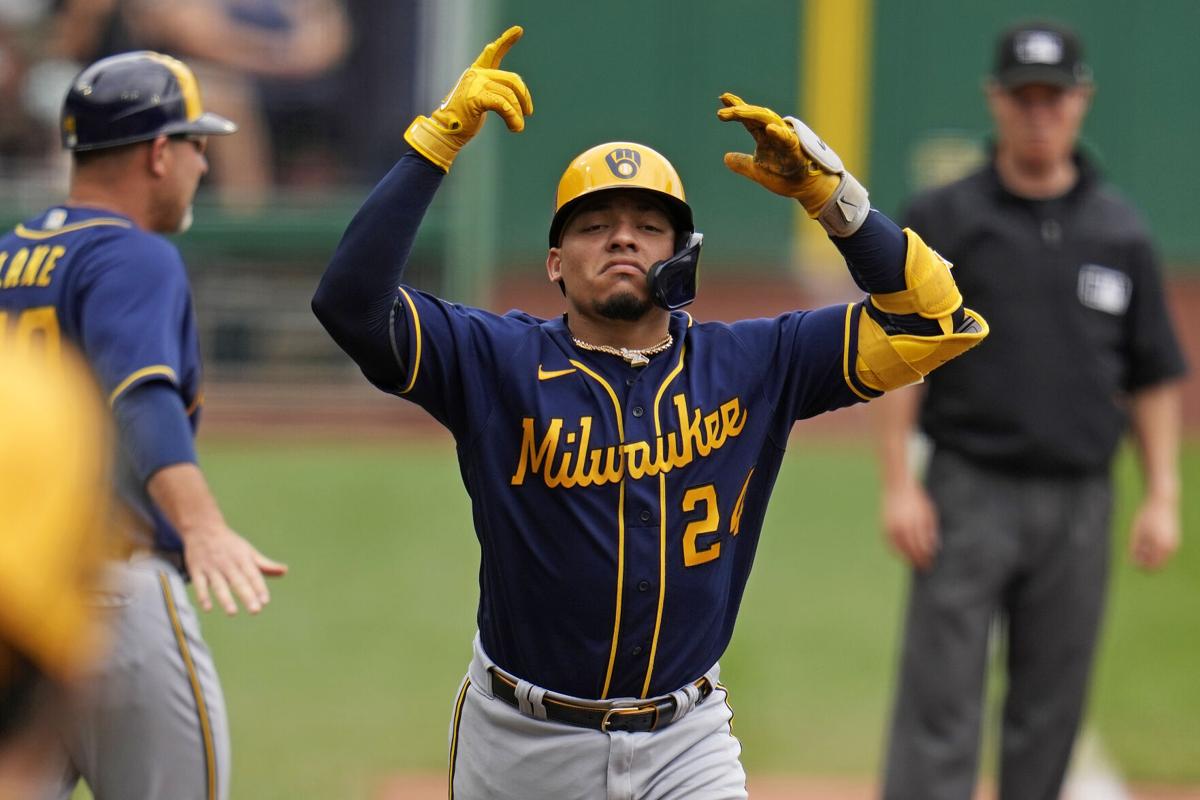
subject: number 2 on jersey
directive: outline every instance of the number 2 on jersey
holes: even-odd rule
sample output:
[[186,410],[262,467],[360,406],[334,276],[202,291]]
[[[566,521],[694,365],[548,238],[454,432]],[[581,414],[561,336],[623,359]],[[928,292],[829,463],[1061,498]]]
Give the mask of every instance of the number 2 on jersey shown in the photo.
[[[705,511],[702,517],[688,523],[685,529],[682,543],[685,567],[697,566],[715,560],[720,556],[721,546],[720,541],[713,541],[705,547],[698,545],[697,540],[700,536],[716,533],[720,526],[720,514],[715,487],[712,483],[687,489],[682,500],[682,510],[686,513],[692,512],[703,502]],[[731,514],[730,534],[736,536],[739,531],[745,504],[746,493],[754,470],[753,467],[746,476]]]
[[704,516],[687,524],[683,537],[684,564],[688,567],[697,566],[714,560],[720,556],[720,541],[715,541],[702,549],[697,546],[697,539],[702,535],[715,533],[719,528],[720,516],[714,484],[706,484],[701,486],[690,488],[685,492],[682,502],[682,508],[685,513],[694,511],[700,503],[705,503]]

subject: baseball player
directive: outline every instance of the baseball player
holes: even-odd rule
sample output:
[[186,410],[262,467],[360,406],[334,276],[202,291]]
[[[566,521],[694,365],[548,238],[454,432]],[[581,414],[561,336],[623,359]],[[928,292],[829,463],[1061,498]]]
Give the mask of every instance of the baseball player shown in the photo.
[[775,478],[793,421],[862,401],[909,382],[979,342],[988,332],[982,319],[964,307],[946,261],[869,206],[866,191],[804,124],[725,93],[718,118],[743,124],[755,140],[755,153],[726,155],[730,169],[802,204],[841,249],[869,300],[734,324],[702,323],[680,310],[694,298],[701,241],[677,173],[663,156],[640,143],[612,142],[588,149],[569,164],[558,186],[549,235],[546,275],[564,293],[566,314],[543,320],[515,310],[503,316],[447,302],[403,284],[403,269],[423,214],[458,153],[493,110],[512,131],[521,131],[534,106],[522,78],[499,65],[523,31],[515,26],[485,48],[434,113],[415,119],[404,136],[411,148],[375,189],[350,224],[314,297],[314,312],[375,386],[420,404],[453,433],[482,553],[475,653],[455,702],[450,733],[450,793],[456,798],[745,798],[745,778],[717,661],[729,641]]
[[202,401],[200,358],[189,286],[179,252],[160,235],[187,230],[196,186],[206,170],[206,136],[232,134],[234,123],[204,111],[196,79],[185,63],[145,50],[105,58],[84,69],[73,82],[63,104],[61,142],[74,155],[69,197],[0,238],[0,342],[5,347],[37,346],[51,360],[65,341],[79,347],[112,409],[120,442],[115,480],[126,544],[109,571],[116,589],[102,598],[115,629],[113,655],[94,674],[96,702],[75,716],[64,738],[68,774],[60,796],[67,797],[82,774],[97,800],[139,798],[225,798],[228,794],[229,744],[224,705],[215,669],[183,585],[190,574],[201,607],[208,611],[215,600],[229,614],[237,613],[237,601],[255,614],[270,598],[262,576],[283,574],[286,568],[261,554],[226,524],[196,462],[193,438]]

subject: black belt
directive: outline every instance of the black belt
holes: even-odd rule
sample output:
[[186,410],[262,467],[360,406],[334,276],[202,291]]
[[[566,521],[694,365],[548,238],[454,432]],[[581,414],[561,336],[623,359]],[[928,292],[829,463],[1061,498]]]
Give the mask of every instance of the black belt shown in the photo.
[[[668,696],[648,701],[638,705],[601,708],[578,705],[544,696],[541,702],[546,712],[547,719],[575,726],[603,731],[647,732],[666,727],[672,722],[677,706],[675,699]],[[516,683],[492,669],[491,674],[491,689],[493,695],[519,710],[520,706],[516,696]],[[698,702],[710,695],[714,687],[705,676],[693,683],[699,690]]]

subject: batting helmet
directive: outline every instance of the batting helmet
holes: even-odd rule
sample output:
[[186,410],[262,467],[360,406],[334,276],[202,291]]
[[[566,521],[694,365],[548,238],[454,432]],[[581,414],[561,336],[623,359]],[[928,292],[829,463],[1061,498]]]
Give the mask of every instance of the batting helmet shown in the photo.
[[237,126],[228,119],[203,110],[198,82],[190,68],[180,60],[152,51],[136,51],[104,58],[85,68],[74,80],[64,101],[61,119],[61,137],[64,148],[74,151],[90,151],[153,139],[161,135],[195,134],[222,135],[236,132]]
[[570,163],[560,179],[556,193],[555,212],[550,228],[549,241],[551,247],[560,246],[563,228],[574,210],[584,198],[595,192],[613,189],[637,189],[651,192],[664,201],[672,217],[678,235],[685,237],[694,230],[691,210],[686,201],[682,183],[674,168],[666,158],[651,148],[631,142],[611,142],[592,147],[578,156]]
[[592,147],[575,158],[560,178],[555,199],[555,211],[549,231],[550,247],[560,247],[564,227],[581,202],[597,192],[618,189],[633,189],[649,192],[662,201],[671,217],[676,234],[675,253],[671,258],[654,264],[647,275],[652,298],[657,305],[673,310],[690,304],[696,296],[698,261],[703,235],[695,232],[692,212],[686,200],[682,183],[676,171],[666,158],[651,148],[631,142],[611,142]]

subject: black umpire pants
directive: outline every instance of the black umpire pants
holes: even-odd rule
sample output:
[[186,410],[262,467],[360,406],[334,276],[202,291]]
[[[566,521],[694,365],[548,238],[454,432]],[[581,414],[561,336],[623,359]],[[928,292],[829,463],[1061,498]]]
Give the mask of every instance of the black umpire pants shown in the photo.
[[999,800],[1054,800],[1058,797],[1080,721],[1106,592],[1112,499],[1109,475],[1064,478],[1022,477],[978,467],[960,455],[938,450],[932,458],[926,481],[939,515],[941,546],[931,570],[913,573],[883,791],[884,800],[970,800],[976,782],[988,658],[989,628],[999,618],[1006,634],[1007,689],[1002,717]]

